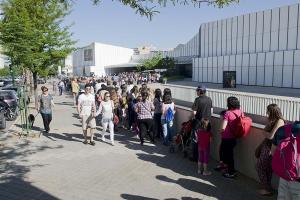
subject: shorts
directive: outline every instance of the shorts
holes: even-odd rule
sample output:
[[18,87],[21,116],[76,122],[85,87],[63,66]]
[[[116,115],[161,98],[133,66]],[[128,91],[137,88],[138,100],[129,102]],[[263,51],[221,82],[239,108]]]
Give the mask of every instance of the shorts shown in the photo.
[[87,130],[87,128],[95,129],[96,127],[96,122],[95,117],[92,117],[92,115],[88,116],[89,115],[83,115],[82,118],[82,128],[83,130]]

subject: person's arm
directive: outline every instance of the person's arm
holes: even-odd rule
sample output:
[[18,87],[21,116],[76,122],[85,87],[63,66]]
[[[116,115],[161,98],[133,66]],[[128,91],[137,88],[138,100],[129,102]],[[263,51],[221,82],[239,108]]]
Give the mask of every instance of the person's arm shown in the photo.
[[138,102],[135,106],[135,108],[134,108],[136,113],[139,113],[139,104]]
[[82,118],[82,115],[80,114],[81,108],[81,99],[79,95],[77,107],[77,111],[80,117]]
[[221,126],[220,133],[224,132],[228,124],[228,121],[223,119],[221,123]]
[[197,111],[197,106],[198,108],[197,103],[197,98],[196,98],[192,106],[193,113],[192,111],[193,115],[192,117],[195,118]]
[[277,130],[284,125],[284,121],[281,119],[279,120],[278,120],[276,124],[272,130],[273,131],[269,132],[263,131],[263,132],[268,139],[272,139],[274,136]]

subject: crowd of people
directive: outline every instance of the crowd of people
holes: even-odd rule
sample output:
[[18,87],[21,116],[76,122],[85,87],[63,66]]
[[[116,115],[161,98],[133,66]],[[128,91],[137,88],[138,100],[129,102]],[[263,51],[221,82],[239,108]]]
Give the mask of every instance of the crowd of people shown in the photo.
[[[114,146],[114,133],[123,129],[136,133],[141,145],[143,145],[147,136],[152,144],[161,139],[162,144],[166,146],[170,146],[176,135],[176,130],[174,130],[174,121],[177,109],[172,97],[171,89],[166,88],[162,91],[158,88],[154,89],[150,87],[144,81],[140,82],[135,73],[125,73],[114,77],[104,77],[100,79],[79,79],[73,78],[70,83],[70,88],[74,97],[74,105],[76,105],[78,113],[81,119],[84,138],[83,144],[95,145],[94,136],[95,130],[98,125],[102,127],[102,139],[104,142],[108,127],[111,143]],[[281,144],[288,139],[293,138],[293,144],[300,142],[300,122],[295,122],[289,125],[286,124],[280,109],[277,104],[270,104],[267,108],[267,123],[262,132],[264,139],[254,152],[257,159],[256,169],[262,187],[258,194],[269,196],[273,194],[271,183],[274,167],[284,164],[280,162],[274,163],[277,159],[272,159],[273,155],[276,150],[283,148]],[[208,168],[211,147],[210,144],[213,138],[211,131],[211,118],[213,111],[213,103],[211,98],[206,95],[206,90],[205,86],[201,85],[196,90],[198,96],[193,103],[191,144],[192,148],[191,159],[198,162],[198,173],[209,176],[212,172]],[[234,133],[235,131],[237,120],[244,116],[239,100],[235,97],[228,97],[227,102],[227,109],[220,113],[222,122],[219,132],[221,139],[220,146],[214,148],[219,148],[219,163],[214,170],[223,172],[223,177],[231,179],[237,176],[235,168],[234,150],[237,139]],[[281,177],[278,190],[278,199],[300,200],[300,170],[298,167],[295,173],[288,176],[291,178]],[[48,89],[43,87],[43,93],[39,100],[39,108],[42,114],[44,109],[47,115],[51,114],[51,109],[46,110],[53,104],[52,97],[47,93]],[[291,163],[296,166],[299,166],[300,158],[298,154],[300,151],[300,144],[294,148],[294,154],[296,161]],[[49,132],[49,117],[43,117],[46,131]],[[286,133],[288,125],[290,133]],[[283,159],[292,159],[291,156]],[[88,128],[90,133],[88,138]]]

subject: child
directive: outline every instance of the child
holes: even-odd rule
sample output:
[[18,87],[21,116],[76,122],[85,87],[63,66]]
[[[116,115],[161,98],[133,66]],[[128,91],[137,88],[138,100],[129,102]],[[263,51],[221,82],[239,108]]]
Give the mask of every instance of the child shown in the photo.
[[212,137],[212,135],[210,131],[211,127],[210,123],[208,119],[201,119],[196,126],[196,131],[195,133],[198,145],[198,171],[199,175],[200,173],[206,176],[211,175],[211,173],[207,168],[209,158],[210,150],[210,144]]

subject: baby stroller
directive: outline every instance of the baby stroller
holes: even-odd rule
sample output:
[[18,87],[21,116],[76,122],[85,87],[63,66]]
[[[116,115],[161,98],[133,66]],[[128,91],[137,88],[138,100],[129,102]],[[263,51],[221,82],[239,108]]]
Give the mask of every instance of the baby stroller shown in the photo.
[[183,152],[185,158],[188,154],[188,147],[190,146],[191,140],[192,124],[192,120],[190,120],[182,123],[180,133],[173,137],[173,139],[172,143],[170,147],[170,152],[172,153],[176,152],[175,151],[176,146],[178,150],[179,151]]

